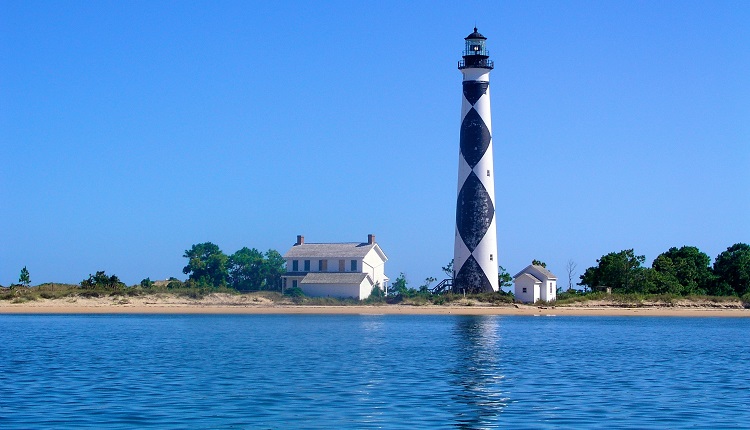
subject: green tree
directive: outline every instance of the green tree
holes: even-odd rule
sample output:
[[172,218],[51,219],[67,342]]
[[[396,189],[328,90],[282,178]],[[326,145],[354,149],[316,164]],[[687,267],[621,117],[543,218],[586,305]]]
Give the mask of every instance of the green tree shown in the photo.
[[597,266],[587,268],[583,275],[579,276],[581,280],[578,284],[592,289],[597,286],[606,286],[611,287],[614,292],[631,292],[638,291],[642,285],[643,277],[643,269],[641,265],[645,260],[644,256],[636,256],[632,248],[615,253],[613,252],[606,255],[597,260]]
[[429,293],[429,289],[431,284],[437,280],[436,278],[432,277],[427,277],[422,285],[420,286],[419,291],[425,293]]
[[543,262],[539,260],[534,259],[532,262],[532,265],[540,266],[546,268],[546,263]]
[[88,278],[80,282],[81,287],[87,289],[120,289],[126,286],[116,275],[107,276],[105,271],[98,271],[93,275],[90,274]]
[[735,295],[742,296],[746,294],[750,294],[750,245],[743,243],[737,243],[718,255],[713,267],[713,272],[716,277],[712,293],[716,295]]
[[275,290],[281,290],[281,278],[285,271],[286,262],[282,255],[277,251],[273,249],[269,249],[265,254],[264,267],[265,278],[264,289]]
[[684,295],[697,294],[706,294],[710,288],[713,276],[710,265],[711,260],[708,255],[691,246],[684,246],[680,248],[672,247],[666,252],[659,255],[652,264],[652,268],[658,274],[655,278],[657,282],[661,282],[659,290],[654,292],[667,292]]
[[504,266],[499,266],[498,279],[498,283],[500,290],[504,287],[510,287],[514,284],[512,282],[513,280],[510,274],[502,267]]
[[454,261],[452,258],[451,260],[447,265],[442,267],[441,270],[445,273],[447,277],[453,279],[454,275],[453,271]]
[[405,277],[405,275],[402,271],[396,279],[389,290],[389,296],[398,296],[405,297],[409,295],[408,282]]
[[26,266],[24,266],[20,272],[19,281],[20,284],[26,287],[29,287],[30,283],[30,276],[29,271],[28,271]]
[[251,249],[244,247],[229,257],[228,262],[229,285],[240,291],[261,290],[265,281],[265,261],[263,253],[254,248]]
[[210,242],[192,245],[191,249],[185,251],[183,257],[188,258],[188,263],[183,269],[183,273],[189,275],[189,280],[203,286],[220,287],[225,287],[229,276],[227,267],[229,258],[220,250],[218,246]]
[[140,286],[145,289],[149,289],[153,287],[154,283],[154,282],[149,279],[148,277],[140,281]]
[[378,302],[385,298],[385,293],[378,282],[371,288],[371,293],[367,300],[370,301]]
[[668,272],[658,271],[652,268],[643,268],[639,273],[635,280],[634,285],[638,288],[633,288],[639,292],[650,294],[683,294],[683,288],[677,279],[673,274]]

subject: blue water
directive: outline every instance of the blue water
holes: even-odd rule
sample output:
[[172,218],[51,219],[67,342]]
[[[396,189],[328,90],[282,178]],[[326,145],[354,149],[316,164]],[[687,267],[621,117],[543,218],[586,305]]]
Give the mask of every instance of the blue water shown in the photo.
[[0,315],[0,428],[411,428],[688,428],[750,428],[750,319],[613,317],[509,317],[357,315],[217,315]]

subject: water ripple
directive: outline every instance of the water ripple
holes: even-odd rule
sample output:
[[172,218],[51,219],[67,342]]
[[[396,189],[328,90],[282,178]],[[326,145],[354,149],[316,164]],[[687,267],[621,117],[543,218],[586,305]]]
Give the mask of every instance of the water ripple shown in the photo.
[[686,428],[743,428],[750,420],[750,402],[748,320],[699,318],[558,318],[364,315],[356,316],[249,315],[241,316],[165,316],[0,315],[0,428],[292,428],[539,428]]

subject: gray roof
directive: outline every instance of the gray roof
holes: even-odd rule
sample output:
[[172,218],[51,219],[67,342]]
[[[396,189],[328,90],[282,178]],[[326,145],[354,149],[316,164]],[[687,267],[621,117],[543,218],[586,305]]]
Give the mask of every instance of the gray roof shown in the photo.
[[540,282],[542,281],[532,275],[527,273],[524,273],[519,276],[517,276],[513,279],[517,279],[523,277],[527,277],[532,279],[536,284],[536,282]]
[[365,273],[350,272],[352,273],[338,273],[316,272],[310,272],[300,282],[303,284],[360,284],[368,275]]
[[295,245],[283,256],[286,258],[324,258],[328,257],[337,258],[362,258],[372,249],[376,246],[376,244],[360,243],[303,243],[305,244]]
[[549,279],[557,279],[557,277],[544,267],[543,266],[535,265],[529,265],[521,271],[514,276],[513,277],[514,279],[525,273],[530,269],[533,268],[538,271],[544,275]]

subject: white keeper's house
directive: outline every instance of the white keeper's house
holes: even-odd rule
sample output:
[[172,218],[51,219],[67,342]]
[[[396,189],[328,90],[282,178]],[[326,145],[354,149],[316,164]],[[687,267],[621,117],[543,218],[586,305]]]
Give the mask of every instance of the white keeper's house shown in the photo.
[[526,303],[534,303],[540,300],[547,302],[556,301],[557,281],[557,277],[544,267],[539,265],[529,265],[513,277],[514,279],[514,296],[519,300]]
[[374,234],[369,234],[366,243],[305,243],[304,236],[297,236],[297,241],[284,256],[286,263],[286,273],[282,276],[283,288],[299,287],[308,297],[327,297],[365,299],[370,296],[373,286],[377,285],[385,291],[389,280],[385,273],[384,266],[387,258],[376,242]]

